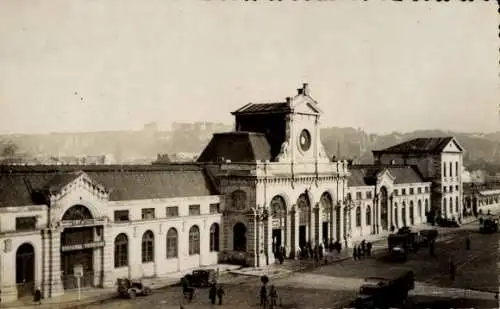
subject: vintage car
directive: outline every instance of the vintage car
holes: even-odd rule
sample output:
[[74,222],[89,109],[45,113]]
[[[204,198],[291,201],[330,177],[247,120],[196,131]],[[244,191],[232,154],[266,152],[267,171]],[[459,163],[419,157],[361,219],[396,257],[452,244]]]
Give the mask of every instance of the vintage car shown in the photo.
[[213,269],[198,269],[200,270],[195,270],[190,274],[185,275],[182,280],[184,282],[188,282],[186,283],[190,286],[199,287],[206,287],[211,286],[211,285],[216,283],[216,271]]
[[370,277],[365,279],[363,284],[360,288],[360,292],[356,299],[351,302],[350,306],[351,308],[362,309],[388,308],[400,305],[405,303],[408,297],[408,292],[414,288],[414,273],[410,270],[397,270],[392,274],[388,274],[378,277]]
[[437,221],[438,226],[443,227],[459,227],[459,223],[454,219],[443,218],[439,218]]
[[138,296],[146,296],[152,293],[152,289],[144,285],[141,280],[118,279],[118,293],[120,297],[134,299]]

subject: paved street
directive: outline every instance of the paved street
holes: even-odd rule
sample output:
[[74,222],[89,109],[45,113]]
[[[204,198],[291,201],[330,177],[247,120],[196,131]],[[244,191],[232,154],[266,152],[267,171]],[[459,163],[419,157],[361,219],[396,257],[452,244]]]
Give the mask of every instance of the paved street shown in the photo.
[[[359,261],[347,260],[336,264],[325,266],[309,271],[305,271],[277,279],[273,279],[271,283],[276,285],[281,299],[282,308],[343,308],[354,298],[364,277],[380,274],[398,267],[409,268],[415,272],[417,283],[415,290],[410,295],[410,306],[414,308],[467,307],[496,308],[498,304],[494,297],[494,292],[498,291],[498,274],[496,257],[498,250],[499,234],[483,235],[478,233],[478,223],[458,228],[440,229],[440,236],[436,248],[437,258],[431,258],[427,249],[423,248],[418,253],[411,255],[408,261],[403,264],[388,263],[381,258],[386,252],[384,243],[376,244],[380,249],[374,257]],[[222,282],[226,292],[223,308],[259,308],[258,299],[259,280],[255,277],[240,277]],[[180,287],[171,287],[157,291],[151,296],[132,300],[111,300],[105,303],[106,309],[125,308],[178,308],[183,301]],[[185,304],[183,308],[210,308],[207,289],[198,289],[192,304]],[[456,280],[452,283],[448,276],[448,258],[453,258],[458,268]],[[471,251],[465,251],[465,237],[469,232],[471,236]],[[103,304],[97,304],[88,308],[102,308]],[[466,301],[459,298],[472,298]]]

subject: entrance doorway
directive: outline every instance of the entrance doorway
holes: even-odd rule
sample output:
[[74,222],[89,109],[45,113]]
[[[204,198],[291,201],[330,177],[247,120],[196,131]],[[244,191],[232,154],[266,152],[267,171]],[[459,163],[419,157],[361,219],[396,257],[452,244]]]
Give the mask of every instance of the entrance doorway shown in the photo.
[[273,253],[275,253],[279,252],[279,249],[282,245],[282,238],[281,240],[282,230],[280,229],[273,229],[272,232],[273,249]]
[[61,269],[63,273],[63,283],[64,289],[73,289],[77,288],[77,282],[74,276],[74,269],[75,265],[83,265],[83,275],[80,280],[80,286],[85,287],[92,286],[94,277],[93,268],[93,249],[85,249],[85,250],[62,252],[61,257],[62,261],[61,265]]
[[25,296],[32,295],[34,291],[34,284],[35,262],[35,256],[34,249],[32,245],[27,243],[23,243],[17,250],[16,255],[16,283],[18,295],[19,298]]
[[299,225],[299,247],[301,248],[305,247],[307,242],[306,239],[306,227],[305,225],[301,225],[300,227]]
[[328,242],[330,238],[329,231],[329,222],[323,222],[322,226],[322,230],[323,240],[320,240],[323,242],[323,246],[325,247],[328,246]]

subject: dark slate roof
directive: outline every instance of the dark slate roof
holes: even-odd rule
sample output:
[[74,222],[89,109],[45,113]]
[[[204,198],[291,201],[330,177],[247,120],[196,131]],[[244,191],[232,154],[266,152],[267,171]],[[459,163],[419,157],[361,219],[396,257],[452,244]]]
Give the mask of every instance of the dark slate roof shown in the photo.
[[414,153],[418,152],[423,153],[437,153],[441,152],[448,143],[454,139],[453,137],[432,137],[430,138],[417,138],[395,145],[385,149],[379,150],[374,150],[373,153]]
[[76,172],[59,173],[55,174],[49,182],[45,185],[43,189],[47,190],[50,192],[57,192],[81,175],[82,171],[74,171]]
[[394,184],[413,183],[425,182],[417,167],[408,165],[353,165],[349,167],[350,175],[348,179],[348,186],[368,186],[376,184],[376,178],[378,173],[386,169],[388,170],[391,175],[395,177]]
[[272,113],[287,113],[291,112],[291,108],[289,103],[283,102],[278,103],[250,103],[246,105],[231,113],[231,114],[235,115],[248,114],[258,114],[263,113],[267,114]]
[[206,170],[199,166],[192,165],[176,165],[136,166],[95,166],[44,166],[4,167],[0,168],[0,207],[29,205],[46,203],[46,198],[49,188],[56,189],[75,176],[77,171],[70,168],[79,168],[95,181],[110,191],[110,200],[114,201],[163,198],[213,195],[218,193]]
[[245,162],[254,162],[258,160],[264,161],[271,160],[271,148],[267,139],[263,133],[247,132],[238,131],[238,132],[217,133],[213,135],[212,139],[203,151],[197,161],[200,162],[220,162],[223,160],[229,160],[240,163]]

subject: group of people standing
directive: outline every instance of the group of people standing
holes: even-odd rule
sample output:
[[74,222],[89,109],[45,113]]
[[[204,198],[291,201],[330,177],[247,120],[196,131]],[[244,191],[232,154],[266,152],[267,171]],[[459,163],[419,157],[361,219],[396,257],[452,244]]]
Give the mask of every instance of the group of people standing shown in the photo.
[[[212,283],[210,286],[209,295],[209,299],[212,305],[215,305],[216,301],[216,297],[218,300],[218,305],[222,305],[223,299],[224,294],[225,296],[225,292],[221,285],[217,288],[216,283]],[[195,291],[193,287],[189,286],[188,282],[183,277],[182,282],[182,291],[185,299],[187,299],[189,303],[190,302],[192,301],[194,294]]]
[[362,259],[366,257],[370,257],[371,256],[372,248],[372,244],[371,242],[367,242],[364,240],[362,240],[360,244],[353,247],[353,260]]
[[260,306],[264,309],[272,309],[278,306],[278,294],[276,289],[274,285],[270,285],[268,289],[267,285],[269,280],[268,280],[267,276],[263,276],[261,279],[262,285],[260,289]]

